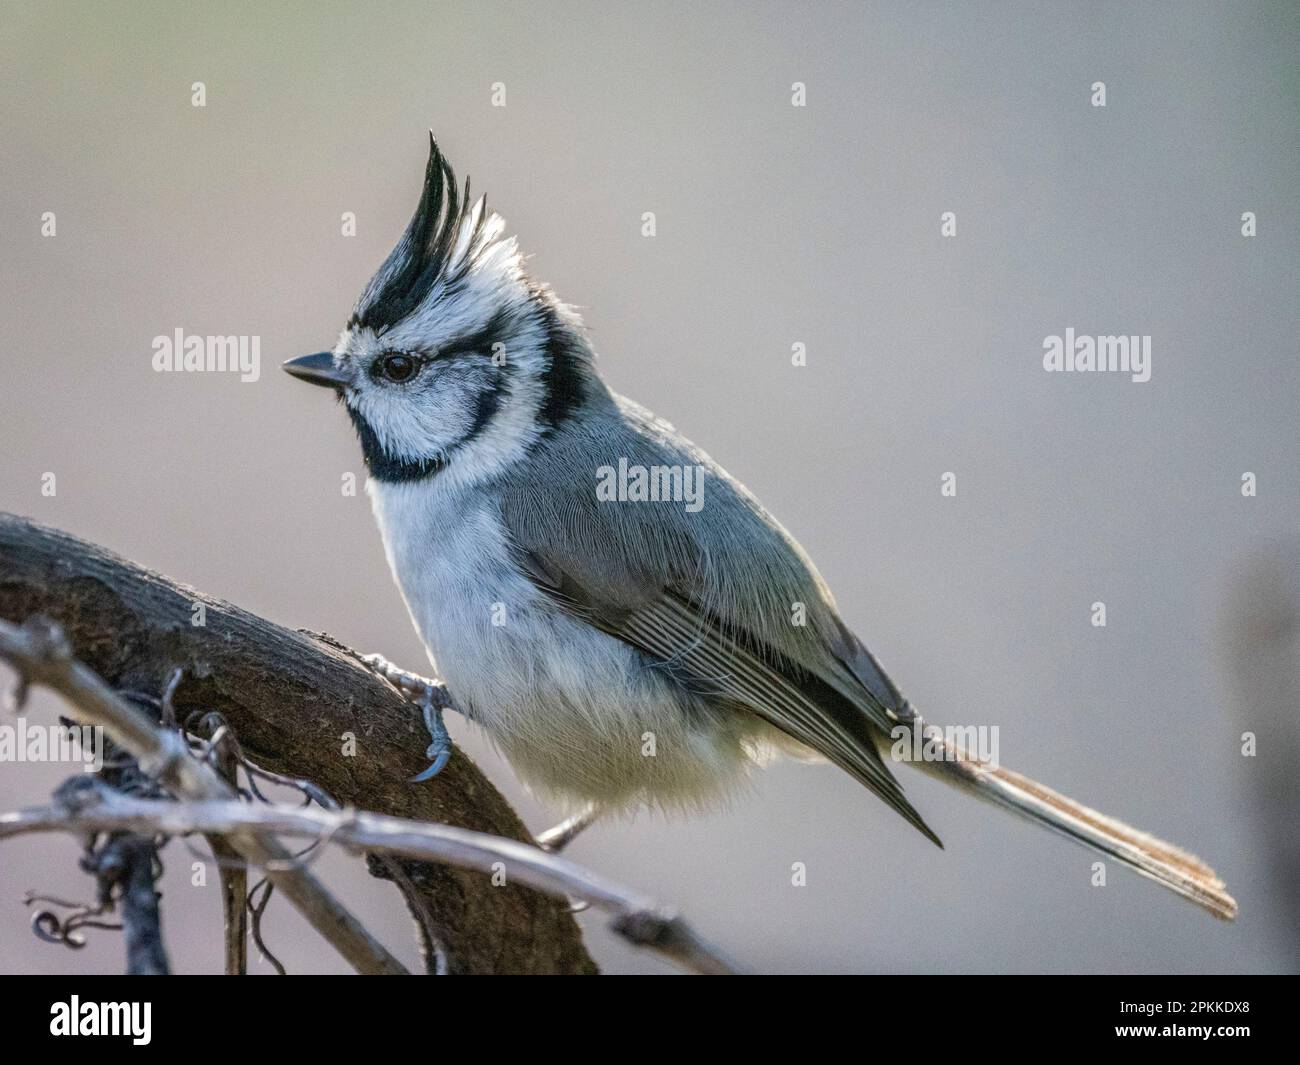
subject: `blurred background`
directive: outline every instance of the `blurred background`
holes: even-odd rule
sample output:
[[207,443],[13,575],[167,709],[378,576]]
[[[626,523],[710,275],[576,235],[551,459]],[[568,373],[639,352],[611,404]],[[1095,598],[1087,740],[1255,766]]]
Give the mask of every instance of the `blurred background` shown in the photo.
[[[431,126],[446,154],[518,232],[534,273],[583,310],[610,384],[662,414],[747,484],[816,558],[846,617],[928,718],[1000,727],[1000,761],[1207,857],[1240,901],[1241,917],[1227,926],[1117,867],[1094,888],[1090,854],[905,770],[907,792],[948,845],[941,852],[833,767],[779,763],[726,811],[680,824],[647,817],[599,825],[573,845],[571,857],[673,904],[750,969],[778,972],[1228,972],[1297,969],[1297,618],[1300,205],[1300,15],[1294,3],[998,4],[354,4],[6,3],[0,6],[0,325],[0,507],[57,526],[284,624],[319,629],[417,670],[427,663],[387,569],[365,495],[342,496],[341,475],[365,473],[348,420],[329,398],[280,374],[279,360],[332,346],[359,292],[414,210]],[[72,840],[21,838],[0,851],[0,969],[25,972],[121,971],[121,939],[100,931],[79,954],[35,940],[22,892],[90,897]],[[190,858],[176,841],[165,852],[164,932],[176,971],[221,969],[219,889],[190,886]],[[1066,331],[1152,335],[1153,379],[1043,372],[1043,338]],[[175,331],[261,336],[262,378],[153,372],[151,340]],[[390,945],[414,960],[409,920],[395,893],[339,854],[318,867]],[[280,900],[266,924],[267,941],[294,973],[347,968]],[[453,716],[449,728],[536,830],[553,821],[471,726]],[[43,800],[67,767],[0,764],[0,809]],[[595,957],[612,972],[670,971],[582,917]],[[53,722],[59,703],[38,696],[32,720]],[[957,474],[957,497],[940,496],[943,473]],[[56,213],[57,236],[42,237],[42,213]]]

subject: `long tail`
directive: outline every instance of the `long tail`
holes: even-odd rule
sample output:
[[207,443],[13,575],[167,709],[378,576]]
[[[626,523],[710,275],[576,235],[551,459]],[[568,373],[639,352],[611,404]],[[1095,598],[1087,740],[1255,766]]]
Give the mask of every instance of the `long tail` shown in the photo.
[[944,744],[945,760],[920,762],[919,766],[950,783],[1110,857],[1201,906],[1220,919],[1231,920],[1237,915],[1237,904],[1209,866],[1190,853],[1078,803],[1033,780],[975,758],[944,740],[942,730],[927,724],[924,733],[926,740]]

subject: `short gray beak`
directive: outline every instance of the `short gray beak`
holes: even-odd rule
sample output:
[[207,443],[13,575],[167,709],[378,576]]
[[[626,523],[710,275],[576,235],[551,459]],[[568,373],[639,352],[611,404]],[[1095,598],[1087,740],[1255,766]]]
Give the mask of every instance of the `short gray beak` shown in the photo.
[[343,388],[348,382],[348,376],[334,368],[332,352],[325,351],[288,360],[282,364],[282,369],[289,374],[306,382],[338,390]]

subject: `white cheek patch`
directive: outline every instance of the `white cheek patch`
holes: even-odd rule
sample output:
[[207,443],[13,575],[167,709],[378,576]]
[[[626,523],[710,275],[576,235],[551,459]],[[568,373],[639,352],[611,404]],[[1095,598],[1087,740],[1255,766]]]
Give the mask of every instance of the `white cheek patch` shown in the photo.
[[348,402],[373,430],[384,450],[394,457],[412,460],[440,457],[469,431],[477,405],[477,389],[462,376],[443,371],[441,380],[407,390],[366,381]]

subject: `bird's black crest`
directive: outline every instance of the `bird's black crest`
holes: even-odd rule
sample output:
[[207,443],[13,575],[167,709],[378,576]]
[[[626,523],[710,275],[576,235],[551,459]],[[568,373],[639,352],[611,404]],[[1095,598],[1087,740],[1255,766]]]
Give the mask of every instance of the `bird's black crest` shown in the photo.
[[366,326],[381,330],[398,322],[418,306],[440,280],[450,284],[460,279],[482,250],[479,235],[487,215],[486,204],[475,222],[475,232],[470,235],[469,253],[449,272],[449,259],[457,245],[472,210],[468,178],[462,198],[452,168],[443,156],[430,131],[430,149],[421,197],[415,213],[401,239],[367,286],[348,324]]

